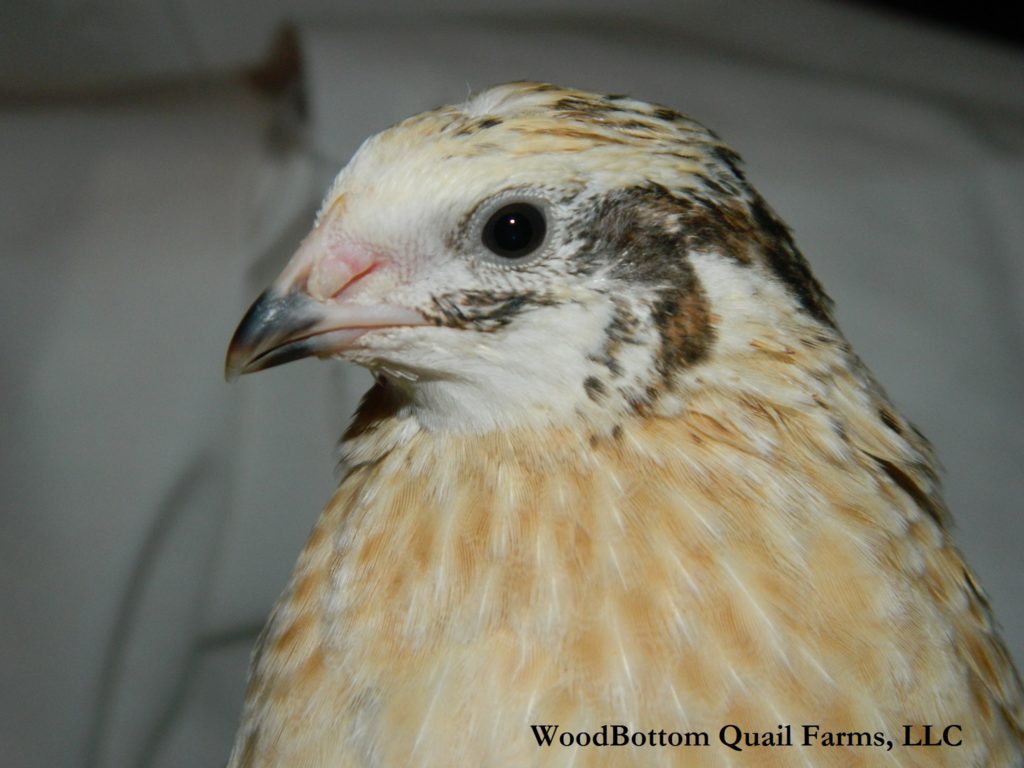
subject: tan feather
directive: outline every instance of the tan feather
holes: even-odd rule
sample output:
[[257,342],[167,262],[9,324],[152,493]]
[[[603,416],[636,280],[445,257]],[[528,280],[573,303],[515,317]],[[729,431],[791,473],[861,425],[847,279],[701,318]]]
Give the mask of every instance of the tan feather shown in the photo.
[[248,735],[234,765],[363,765],[370,755],[380,765],[526,765],[723,764],[722,748],[626,753],[536,747],[530,723],[558,723],[567,730],[623,721],[638,728],[717,731],[726,722],[764,731],[783,723],[821,723],[823,729],[883,730],[898,739],[905,723],[960,723],[965,745],[946,750],[810,748],[757,756],[757,765],[1009,766],[1020,761],[1021,691],[978,588],[939,522],[928,449],[913,432],[888,426],[876,415],[886,400],[840,350],[786,350],[758,345],[759,366],[803,365],[824,377],[824,396],[813,411],[728,392],[705,391],[677,415],[622,421],[620,435],[592,442],[582,429],[478,435],[416,433],[399,441],[408,424],[386,410],[387,388],[373,391],[345,445],[356,463],[319,521],[269,626],[248,699]]

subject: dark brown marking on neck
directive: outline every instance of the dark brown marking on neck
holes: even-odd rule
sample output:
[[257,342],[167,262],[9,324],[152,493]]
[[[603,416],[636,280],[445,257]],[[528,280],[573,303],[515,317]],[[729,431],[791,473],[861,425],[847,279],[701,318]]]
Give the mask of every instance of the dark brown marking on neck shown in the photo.
[[720,148],[720,163],[733,171],[703,180],[701,188],[676,193],[656,184],[627,188],[596,202],[594,216],[576,233],[588,244],[583,253],[611,253],[616,274],[626,279],[686,285],[685,274],[689,268],[686,252],[697,251],[717,252],[745,266],[760,261],[783,282],[801,307],[821,323],[831,328],[835,327],[831,301],[812,273],[806,261],[797,248],[788,229],[756,192],[735,196],[732,187],[738,182],[745,185],[737,156],[729,150]]
[[691,274],[690,285],[681,290],[666,291],[662,298],[653,307],[653,316],[661,337],[662,343],[658,359],[659,371],[666,379],[677,369],[694,365],[708,353],[714,340],[714,332],[710,321],[707,301],[699,282]]
[[594,376],[588,376],[583,383],[584,389],[589,399],[597,403],[606,396],[607,390],[603,382],[598,378]]
[[[869,454],[878,465],[897,486],[911,497],[920,508],[941,527],[945,527],[948,515],[941,501],[937,496],[922,488],[920,481],[909,472],[888,459]],[[928,472],[928,468],[915,466],[915,470]]]
[[384,377],[376,375],[374,385],[365,393],[356,411],[352,421],[342,438],[342,443],[373,432],[383,423],[393,418],[398,412],[402,404],[402,399]]
[[750,203],[751,214],[760,234],[759,242],[767,263],[777,277],[785,283],[803,308],[821,323],[834,328],[835,324],[832,301],[812,273],[806,261],[795,245],[790,231],[774,213],[761,197],[755,194]]
[[[579,233],[586,244],[581,258],[603,260],[610,264],[612,276],[624,281],[648,284],[652,289],[651,317],[662,341],[656,357],[657,369],[666,382],[678,368],[694,365],[707,355],[714,341],[714,332],[706,297],[687,255],[694,243],[689,238],[690,227],[687,223],[693,212],[693,203],[676,197],[663,187],[653,185],[623,190],[600,201],[592,218]],[[609,343],[627,341],[636,337],[638,320],[616,311],[608,328]],[[609,356],[614,357],[614,348],[609,347]]]
[[903,435],[903,431],[900,425],[898,417],[890,410],[884,406],[883,406],[878,409],[879,416],[885,426],[894,432],[899,435]]

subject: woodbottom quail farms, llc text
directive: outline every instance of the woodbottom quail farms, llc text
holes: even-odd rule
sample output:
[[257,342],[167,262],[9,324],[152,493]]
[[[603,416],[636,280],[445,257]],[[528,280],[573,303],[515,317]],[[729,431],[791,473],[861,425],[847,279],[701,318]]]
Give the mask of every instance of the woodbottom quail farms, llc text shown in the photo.
[[725,724],[714,734],[708,731],[640,730],[621,724],[605,724],[593,731],[585,730],[578,731],[562,730],[558,724],[531,724],[532,733],[539,747],[706,747],[715,742],[736,752],[750,748],[797,747],[879,748],[889,751],[895,746],[914,747],[956,747],[962,744],[960,725],[903,724],[897,740],[882,731],[851,731],[823,729],[820,724],[781,725],[769,730],[749,730],[734,724]]

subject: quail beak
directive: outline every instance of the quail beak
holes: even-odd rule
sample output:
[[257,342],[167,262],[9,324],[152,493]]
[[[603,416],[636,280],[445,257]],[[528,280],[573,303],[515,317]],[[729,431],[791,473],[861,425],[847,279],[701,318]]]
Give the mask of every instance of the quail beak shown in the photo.
[[361,295],[360,282],[371,273],[388,268],[388,259],[359,244],[333,241],[323,227],[318,227],[306,239],[275,282],[258,297],[242,318],[229,344],[225,364],[225,377],[230,382],[240,375],[259,371],[310,356],[331,357],[352,348],[361,336],[375,329],[429,324],[421,314],[408,308],[376,302]]

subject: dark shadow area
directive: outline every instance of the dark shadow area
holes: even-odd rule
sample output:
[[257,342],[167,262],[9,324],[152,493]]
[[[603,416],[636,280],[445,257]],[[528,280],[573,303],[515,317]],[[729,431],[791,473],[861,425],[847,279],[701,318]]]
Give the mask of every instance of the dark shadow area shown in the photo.
[[1021,20],[1020,8],[1012,3],[949,4],[929,2],[922,0],[846,0],[858,5],[868,6],[898,15],[912,21],[922,21],[949,30],[984,38],[1017,48],[1024,47],[1024,24]]

